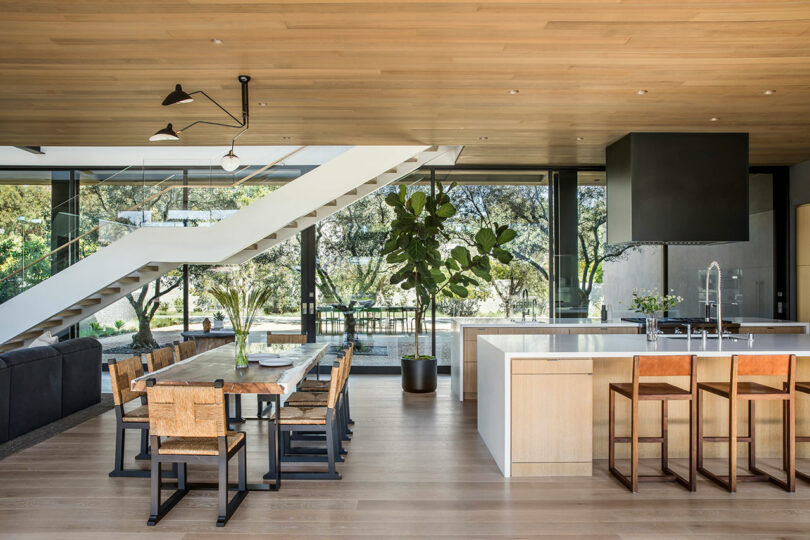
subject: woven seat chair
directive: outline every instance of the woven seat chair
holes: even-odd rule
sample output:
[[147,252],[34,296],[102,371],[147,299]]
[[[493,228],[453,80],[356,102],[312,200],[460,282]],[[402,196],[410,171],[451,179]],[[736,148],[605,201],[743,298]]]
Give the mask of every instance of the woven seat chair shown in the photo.
[[185,360],[195,355],[197,350],[196,341],[190,340],[188,341],[180,342],[178,341],[174,342],[174,353],[175,361],[178,362]]
[[[146,524],[153,526],[169,512],[188,492],[187,477],[187,463],[216,464],[218,468],[218,513],[217,526],[224,526],[247,494],[246,477],[246,438],[244,432],[228,431],[223,383],[221,379],[208,386],[156,385],[155,379],[148,379],[147,384],[147,394],[150,405],[149,418],[152,463],[150,517]],[[165,502],[161,503],[162,476],[160,466],[164,461],[177,465],[177,489]],[[238,491],[228,502],[228,461],[233,455],[238,455]]]
[[[328,465],[327,472],[284,472],[285,478],[302,479],[340,479],[340,475],[336,470],[336,463],[339,459],[341,434],[339,430],[339,419],[337,413],[338,405],[341,363],[345,361],[345,356],[340,352],[337,361],[332,365],[330,385],[326,406],[304,407],[281,407],[279,413],[283,441],[282,448],[289,448],[289,441],[290,433],[317,433],[325,435],[326,443],[326,461]],[[275,439],[275,416],[271,416],[269,430],[270,437],[269,446],[271,450],[269,457],[269,475],[275,474],[276,458],[274,451],[277,447]],[[284,461],[321,461],[318,459],[307,459],[302,456],[291,456]]]
[[172,347],[165,347],[163,348],[155,349],[146,355],[146,361],[149,374],[167,367],[175,363]]
[[[267,331],[267,335],[266,337],[268,345],[277,344],[303,344],[307,343],[307,333],[295,334],[274,334],[270,331]],[[274,396],[263,394],[259,394],[257,397],[257,416],[261,418],[268,403],[273,401]]]
[[[351,430],[348,426],[354,423],[350,416],[350,412],[348,395],[349,389],[348,382],[353,356],[353,343],[343,350],[345,357],[340,374],[339,390],[340,394],[338,415],[340,423],[340,431],[343,440],[350,440]],[[285,403],[289,406],[307,407],[318,406],[326,406],[330,381],[310,381],[326,384],[326,389],[322,391],[323,386],[320,384],[316,386],[309,386],[310,389],[294,392],[288,397]],[[302,384],[303,389],[308,387]]]
[[[125,434],[128,429],[141,431],[141,440],[140,455],[135,459],[148,459],[148,433],[149,427],[148,408],[145,393],[131,391],[131,381],[144,375],[141,358],[137,356],[118,361],[111,359],[108,364],[116,417],[116,442],[114,468],[108,475],[112,477],[149,477],[150,471],[141,469],[124,469],[125,439]],[[126,410],[125,405],[139,399],[140,406]]]

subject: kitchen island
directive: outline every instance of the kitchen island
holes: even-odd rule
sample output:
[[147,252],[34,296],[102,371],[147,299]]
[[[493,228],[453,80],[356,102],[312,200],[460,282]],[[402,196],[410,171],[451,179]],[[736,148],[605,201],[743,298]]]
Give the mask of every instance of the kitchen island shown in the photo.
[[[569,334],[582,335],[605,334],[614,335],[638,334],[644,331],[642,325],[617,319],[602,322],[598,319],[556,319],[552,321],[544,317],[536,321],[502,318],[474,318],[456,318],[452,320],[451,369],[451,392],[460,400],[477,398],[477,337],[483,335],[561,335]],[[808,323],[761,318],[734,318],[724,317],[724,320],[739,324],[741,333],[768,334],[808,334]]]
[[[648,342],[645,335],[559,335],[491,335],[478,337],[478,431],[504,476],[591,475],[593,459],[607,459],[608,385],[612,382],[629,382],[632,376],[632,356],[637,355],[691,354],[698,356],[698,381],[728,381],[731,354],[795,354],[800,357],[810,357],[810,336],[798,334],[759,334],[751,340],[744,336],[724,340],[660,336],[656,342]],[[758,454],[764,458],[781,457],[781,404],[761,403],[757,411]],[[688,449],[688,404],[672,402],[670,406],[670,458],[686,457]],[[704,424],[706,434],[724,434],[728,402],[710,395],[705,403]],[[655,402],[642,402],[640,428],[642,435],[657,435],[661,425]],[[797,434],[810,433],[810,408],[806,400],[797,400]],[[617,434],[629,432],[629,400],[618,400],[617,405]],[[810,358],[799,358],[797,365],[798,380],[810,380]],[[726,445],[712,444],[706,447],[706,457],[725,457]],[[656,445],[641,445],[641,457],[655,457],[659,449]],[[660,377],[649,379],[685,386],[684,378]],[[616,456],[621,459],[629,455],[628,445],[619,445]],[[797,457],[808,456],[808,445],[797,445]],[[776,379],[766,377],[751,377],[755,381],[773,385]]]

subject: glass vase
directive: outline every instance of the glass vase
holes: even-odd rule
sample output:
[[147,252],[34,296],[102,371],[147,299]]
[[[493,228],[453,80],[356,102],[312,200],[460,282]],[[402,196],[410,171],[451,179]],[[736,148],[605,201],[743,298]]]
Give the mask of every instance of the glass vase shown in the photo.
[[238,369],[248,368],[249,364],[247,349],[248,336],[248,332],[235,332],[235,367]]
[[657,341],[658,335],[658,320],[657,315],[653,313],[654,314],[646,314],[646,335],[647,341]]

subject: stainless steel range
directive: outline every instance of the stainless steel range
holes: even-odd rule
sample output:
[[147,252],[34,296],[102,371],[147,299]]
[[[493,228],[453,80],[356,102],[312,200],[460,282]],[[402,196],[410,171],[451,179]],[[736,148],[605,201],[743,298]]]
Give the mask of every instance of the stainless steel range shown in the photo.
[[[717,328],[717,319],[713,318],[709,319],[697,317],[676,317],[672,318],[658,318],[658,327],[661,332],[665,334],[676,334],[687,333],[689,328],[693,334],[701,333],[704,329],[708,332],[716,332]],[[722,323],[723,333],[739,334],[740,324],[723,319]],[[621,320],[641,325],[644,330],[646,327],[646,320],[642,317],[628,317]]]

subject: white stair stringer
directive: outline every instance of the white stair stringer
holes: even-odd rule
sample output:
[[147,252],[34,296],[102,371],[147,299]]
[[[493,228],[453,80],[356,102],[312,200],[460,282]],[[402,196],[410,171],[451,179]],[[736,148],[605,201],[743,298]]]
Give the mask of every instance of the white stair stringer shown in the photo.
[[442,164],[454,162],[462,147],[451,146],[361,146],[354,147],[209,227],[171,228],[140,228],[0,305],[0,351],[25,345],[46,330],[56,333],[82,320],[126,295],[183,264],[238,264],[253,257],[376,190],[441,157]]

